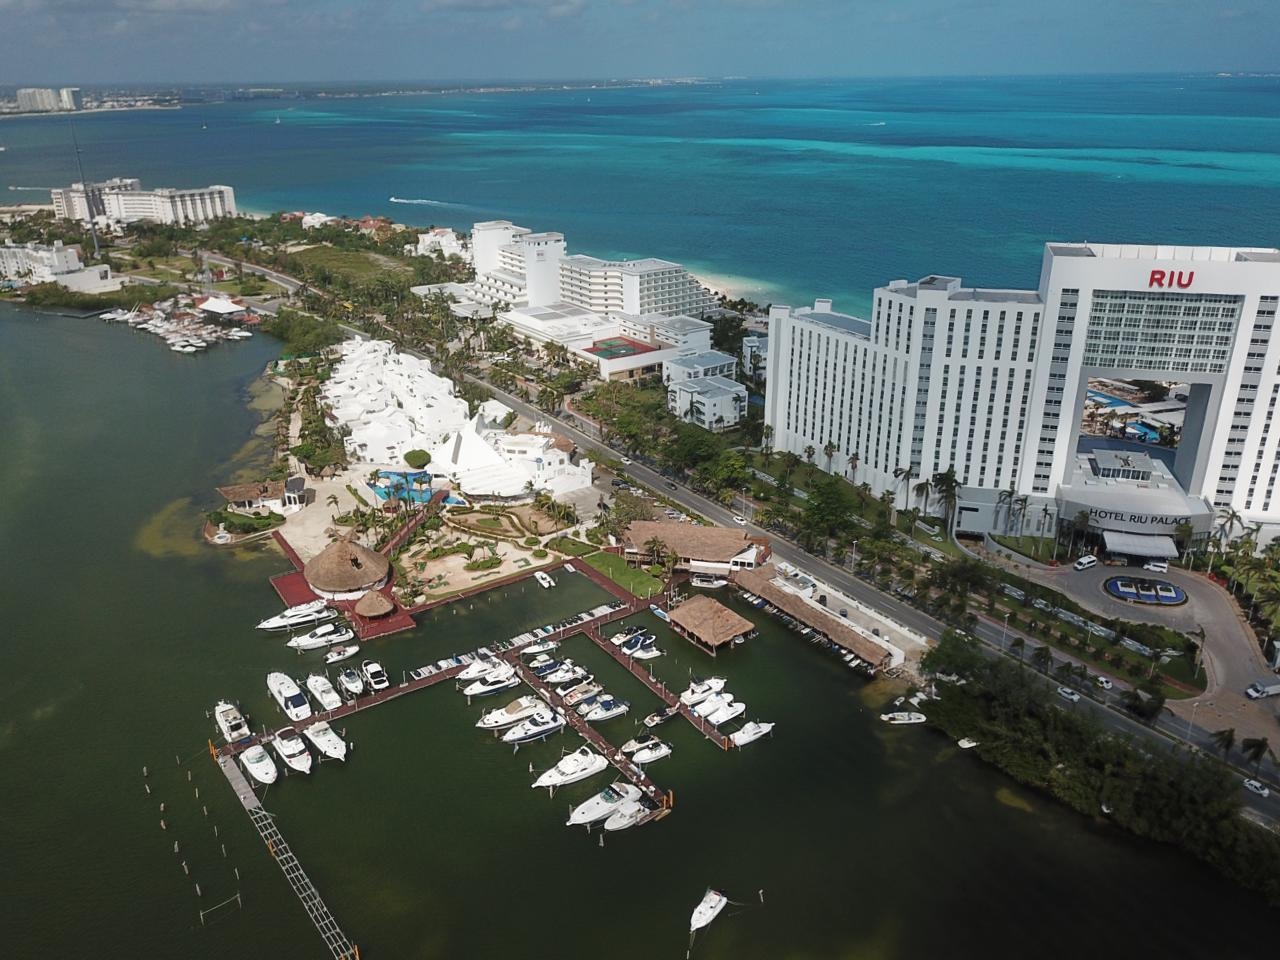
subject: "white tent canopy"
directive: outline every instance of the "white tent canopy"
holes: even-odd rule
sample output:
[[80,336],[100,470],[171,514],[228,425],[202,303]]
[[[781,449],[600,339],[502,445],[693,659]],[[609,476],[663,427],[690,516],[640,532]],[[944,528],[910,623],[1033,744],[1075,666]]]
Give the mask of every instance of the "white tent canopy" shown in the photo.
[[1145,535],[1113,531],[1103,531],[1105,545],[1108,552],[1134,557],[1165,559],[1172,559],[1179,557],[1179,552],[1174,542],[1170,537],[1161,535]]

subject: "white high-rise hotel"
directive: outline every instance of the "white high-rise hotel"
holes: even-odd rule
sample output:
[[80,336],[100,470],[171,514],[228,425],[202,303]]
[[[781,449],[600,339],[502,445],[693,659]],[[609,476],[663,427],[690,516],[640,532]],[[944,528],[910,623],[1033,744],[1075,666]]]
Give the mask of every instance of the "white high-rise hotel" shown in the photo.
[[[1133,534],[1171,534],[1188,523],[1197,535],[1210,530],[1215,508],[1228,506],[1269,528],[1263,537],[1280,535],[1280,430],[1272,423],[1280,393],[1280,337],[1271,337],[1280,293],[1280,251],[1272,249],[1049,243],[1045,249],[1039,288],[1031,291],[964,288],[958,278],[931,276],[914,283],[895,281],[875,290],[871,321],[832,312],[828,300],[802,310],[779,307],[771,311],[766,416],[775,449],[801,453],[812,445],[818,467],[828,467],[824,446],[835,444],[830,469],[878,491],[894,490],[900,507],[917,502],[914,487],[922,480],[953,467],[962,484],[955,523],[958,530],[989,531],[999,524],[1001,490],[1026,498],[1017,520],[1026,532],[1039,532],[1087,511],[1094,529]],[[1132,450],[1098,452],[1077,446],[1087,385],[1090,376],[1174,381],[1190,384],[1182,437],[1170,467]]]

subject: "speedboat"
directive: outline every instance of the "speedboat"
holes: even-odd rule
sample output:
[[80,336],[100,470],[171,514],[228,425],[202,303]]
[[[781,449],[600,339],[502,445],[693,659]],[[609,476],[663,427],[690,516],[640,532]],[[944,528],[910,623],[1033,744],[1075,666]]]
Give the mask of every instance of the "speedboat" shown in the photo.
[[611,645],[620,646],[631,638],[643,632],[643,628],[637,626],[628,628],[613,635],[609,638]]
[[563,698],[586,687],[592,686],[594,678],[591,674],[586,674],[585,676],[573,678],[560,685],[555,688],[555,692],[558,697]]
[[957,741],[958,748],[965,750],[971,749],[979,745],[979,742],[971,738],[965,737]]
[[549,657],[537,666],[531,666],[530,668],[533,673],[541,679],[545,679],[547,675],[561,669],[563,662]]
[[591,777],[605,769],[608,765],[607,758],[584,745],[577,750],[562,757],[556,765],[539,776],[532,785],[534,788],[559,786],[576,782]]
[[645,634],[638,634],[629,638],[622,643],[620,647],[623,654],[630,655],[634,655],[641,647],[644,641],[649,635]]
[[585,716],[602,700],[611,698],[611,695],[602,691],[584,698],[575,705],[576,712],[581,716]]
[[514,700],[502,708],[489,711],[482,715],[475,725],[477,728],[495,730],[502,729],[513,725],[533,715],[538,711],[547,709],[545,702],[536,696],[527,695]]
[[269,785],[275,782],[278,776],[277,768],[261,744],[255,744],[243,752],[240,757],[243,766],[253,779],[263,785]]
[[509,664],[503,664],[499,667],[494,669],[462,689],[462,693],[467,697],[491,695],[516,686],[522,681]]
[[504,666],[502,662],[495,658],[478,658],[469,664],[454,678],[459,681],[470,681],[482,677],[488,673]]
[[279,614],[263,620],[256,626],[259,630],[286,630],[331,619],[337,615],[336,611],[327,607],[327,600],[318,599],[310,602],[290,607]]
[[510,743],[521,743],[544,738],[564,727],[565,721],[562,715],[549,709],[540,709],[531,716],[521,721],[506,731],[502,737],[502,741]]
[[708,722],[717,727],[743,714],[746,709],[746,704],[740,701],[731,701],[726,703],[718,710],[707,717]]
[[694,678],[685,692],[681,694],[680,700],[684,705],[692,707],[701,703],[709,697],[723,690],[726,682],[724,678],[712,677],[705,680]]
[[221,700],[214,707],[214,718],[226,742],[230,744],[251,736],[251,731],[244,717],[236,706],[225,700]]
[[305,745],[293,727],[284,727],[276,733],[271,742],[273,748],[287,767],[301,773],[311,773],[312,758]]
[[279,672],[273,672],[267,675],[267,688],[290,720],[296,722],[309,718],[312,712],[309,702],[294,680],[286,674]]
[[604,829],[609,832],[624,830],[634,826],[649,810],[638,800],[626,800],[620,804],[609,817],[605,820]]
[[566,825],[587,825],[606,818],[616,811],[619,806],[626,802],[637,802],[641,796],[639,788],[622,780],[607,787],[586,801],[572,809]]
[[917,712],[899,711],[881,714],[880,719],[885,722],[895,725],[912,724],[917,724],[926,722],[926,715]]
[[342,705],[342,700],[326,675],[313,673],[306,678],[305,684],[308,690],[320,705],[323,710],[327,711],[336,709]]
[[663,651],[656,646],[656,638],[642,642],[640,647],[632,656],[638,660],[647,660],[656,658],[663,655]]
[[339,683],[342,688],[353,697],[361,695],[364,691],[365,687],[364,682],[360,674],[353,668],[349,667],[342,670],[339,676]]
[[545,653],[555,649],[561,644],[556,640],[543,640],[529,645],[522,650],[522,655],[539,654]]
[[706,718],[733,700],[733,695],[725,690],[708,696],[693,708],[693,713],[697,716]]
[[533,574],[536,580],[543,588],[551,588],[556,585],[554,580],[549,575],[542,571],[537,571]]
[[338,734],[334,732],[327,721],[319,721],[304,728],[302,732],[304,737],[311,742],[322,755],[332,759],[345,760],[347,751],[347,745]]
[[729,902],[723,893],[708,888],[704,896],[691,915],[690,926],[691,933],[707,926],[716,918]]
[[673,748],[668,744],[660,740],[656,740],[651,744],[647,745],[636,751],[632,756],[633,763],[641,764],[649,763],[670,756]]
[[318,649],[323,647],[345,642],[354,638],[354,634],[349,628],[333,623],[324,623],[306,634],[294,637],[287,641],[287,646],[300,651]]
[[624,754],[631,754],[639,750],[657,743],[661,742],[653,733],[644,733],[627,741],[620,747],[620,751]]
[[586,699],[597,695],[602,692],[603,688],[599,683],[591,682],[581,682],[578,686],[564,694],[562,698],[565,707],[572,706]]
[[560,684],[570,680],[584,677],[588,674],[584,668],[567,659],[557,668],[543,675],[542,679],[549,685]]
[[668,706],[649,715],[643,721],[644,726],[648,728],[653,728],[664,723],[672,717],[679,714],[679,708],[676,706]]
[[629,711],[629,705],[627,701],[610,698],[601,698],[584,717],[588,722],[598,722],[608,720],[623,715]]
[[741,747],[758,739],[771,732],[775,725],[774,723],[761,723],[754,721],[748,721],[742,728],[730,736],[730,741],[737,747]]
[[359,652],[360,648],[358,643],[345,644],[332,647],[325,655],[324,659],[326,664],[336,663],[354,656]]
[[378,691],[386,689],[390,686],[390,682],[384,669],[379,662],[372,660],[364,660],[361,666],[361,671],[365,680],[372,691]]
[[527,665],[530,670],[536,673],[545,669],[555,669],[561,662],[546,654],[539,654],[529,661]]

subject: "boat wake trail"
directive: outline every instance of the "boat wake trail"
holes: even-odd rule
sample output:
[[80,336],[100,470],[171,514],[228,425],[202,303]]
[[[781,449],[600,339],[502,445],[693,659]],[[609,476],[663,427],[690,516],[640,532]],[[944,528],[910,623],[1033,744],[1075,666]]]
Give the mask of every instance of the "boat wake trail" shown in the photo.
[[391,196],[389,202],[402,204],[435,206],[444,207],[459,207],[464,206],[461,204],[431,199],[402,198]]

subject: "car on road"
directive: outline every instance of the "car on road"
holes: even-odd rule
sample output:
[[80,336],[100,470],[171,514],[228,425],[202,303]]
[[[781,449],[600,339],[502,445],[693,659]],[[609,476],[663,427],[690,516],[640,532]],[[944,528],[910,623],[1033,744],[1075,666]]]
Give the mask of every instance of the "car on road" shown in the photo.
[[1098,563],[1097,557],[1093,555],[1086,555],[1077,559],[1073,565],[1075,570],[1080,571],[1088,569],[1094,566]]
[[619,478],[615,478],[611,480],[611,486],[619,488],[627,487],[628,485],[627,481]]
[[631,465],[633,461],[629,458],[624,456],[619,458],[621,463],[624,465]]
[[1168,573],[1168,562],[1164,560],[1152,560],[1143,564],[1143,570],[1158,573]]
[[1270,792],[1268,787],[1259,781],[1254,779],[1245,779],[1242,784],[1246,789],[1262,797],[1269,797]]
[[676,490],[677,486],[674,482],[668,481],[665,484],[666,488],[672,490]]
[[733,521],[737,524],[742,525],[746,525],[748,521],[744,517],[737,515],[733,515]]
[[1097,676],[1095,679],[1097,686],[1104,690],[1111,690],[1114,686],[1112,681],[1108,678],[1104,676]]
[[1059,686],[1056,691],[1059,696],[1068,701],[1074,703],[1078,702],[1081,698],[1081,694],[1071,688],[1064,686]]

